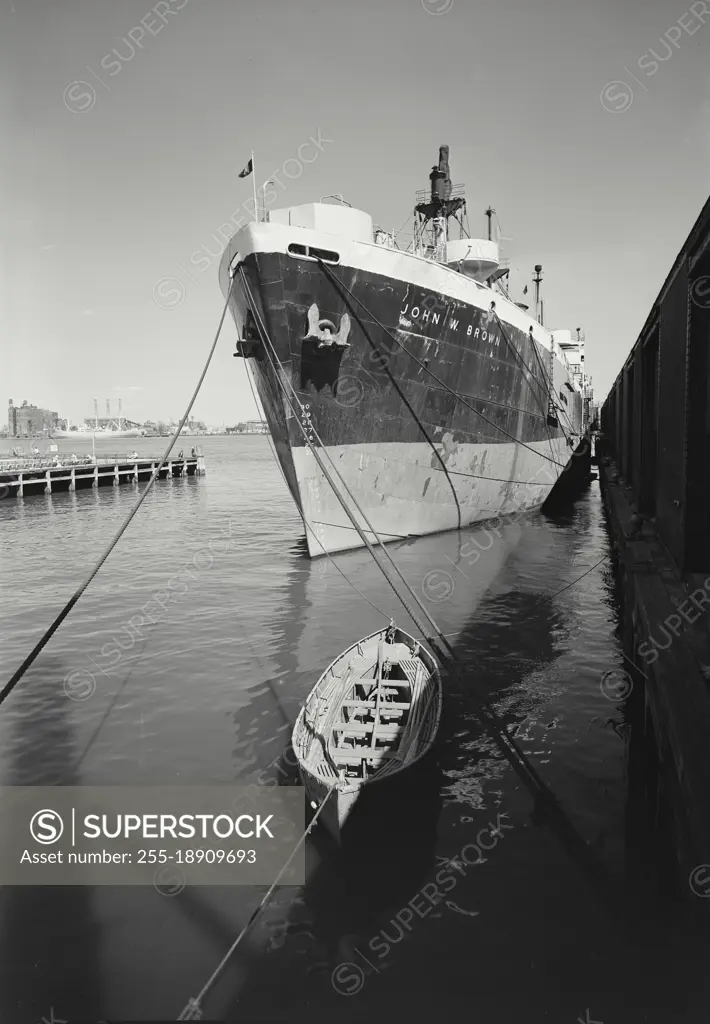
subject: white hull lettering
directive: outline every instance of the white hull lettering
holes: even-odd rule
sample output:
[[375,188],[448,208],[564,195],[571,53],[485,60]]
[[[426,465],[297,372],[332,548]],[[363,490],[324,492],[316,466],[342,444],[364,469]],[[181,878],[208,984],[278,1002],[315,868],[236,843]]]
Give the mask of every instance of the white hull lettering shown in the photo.
[[[408,316],[413,320],[419,319],[420,324],[429,323],[433,326],[440,326],[442,314],[436,312],[432,312],[426,307],[422,313],[421,307],[415,306],[409,312]],[[466,326],[466,336],[471,337],[475,340],[487,341],[491,346],[498,346],[500,342],[500,336],[479,327],[475,327],[471,323]],[[405,317],[409,308],[409,302],[401,308],[399,316],[400,322],[406,327],[411,326],[411,320]],[[443,328],[453,331],[458,331],[460,323],[458,319],[450,318],[448,322],[444,321]]]

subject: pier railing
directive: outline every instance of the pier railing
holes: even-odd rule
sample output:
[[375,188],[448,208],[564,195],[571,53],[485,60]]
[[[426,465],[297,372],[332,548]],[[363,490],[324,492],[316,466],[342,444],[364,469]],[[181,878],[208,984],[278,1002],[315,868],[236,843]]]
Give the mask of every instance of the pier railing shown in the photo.
[[[56,455],[48,455],[20,457],[0,457],[0,472],[19,470],[62,468],[67,468],[92,465],[107,466],[113,466],[117,464],[127,464],[152,462],[159,463],[163,455],[141,455],[135,456],[129,453],[117,453],[110,455],[102,455],[95,458],[85,456],[77,457],[77,461],[73,462],[71,457],[61,457],[55,462]],[[181,456],[172,453],[166,461],[174,462],[193,461],[203,455],[202,447],[195,447],[195,454],[189,453]]]
[[[70,469],[74,466],[114,466],[119,463],[152,462],[158,464],[163,457],[162,455],[137,455],[117,453],[113,455],[87,456],[78,456],[74,463],[71,456],[61,456],[56,453],[52,455],[26,456],[0,456],[0,472],[10,472],[16,469],[54,469],[65,468]],[[186,455],[171,454],[165,462],[190,462],[202,457],[203,453],[201,445]]]

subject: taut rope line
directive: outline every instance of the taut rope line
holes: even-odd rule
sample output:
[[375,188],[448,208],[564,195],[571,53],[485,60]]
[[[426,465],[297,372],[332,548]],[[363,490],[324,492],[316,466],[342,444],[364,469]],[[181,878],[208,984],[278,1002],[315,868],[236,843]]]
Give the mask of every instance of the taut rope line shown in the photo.
[[215,336],[203,370],[186,410],[159,463],[135,505],[83,583],[66,604],[27,657],[0,692],[0,704],[6,699],[33,663],[91,583],[123,535],[146,498],[165,463],[191,411],[209,367],[220,335],[231,297],[231,284]]
[[278,875],[245,925],[197,996],[189,999],[177,1020],[200,1020],[202,1015],[201,1004],[209,991],[213,986],[244,937],[252,927],[267,904],[285,872],[312,829],[331,795],[337,787],[333,786],[328,791],[318,807],[309,824],[301,836]]

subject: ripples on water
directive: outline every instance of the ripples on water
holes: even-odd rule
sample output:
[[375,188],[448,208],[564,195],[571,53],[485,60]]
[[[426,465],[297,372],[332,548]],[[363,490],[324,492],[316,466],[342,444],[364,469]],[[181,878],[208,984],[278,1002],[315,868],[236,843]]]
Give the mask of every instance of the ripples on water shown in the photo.
[[[603,697],[601,674],[623,666],[609,562],[568,588],[609,549],[595,484],[567,518],[534,517],[526,526],[432,537],[388,549],[464,662],[465,688],[449,679],[438,766],[413,797],[408,829],[394,833],[379,821],[361,854],[345,860],[317,835],[307,848],[308,882],[301,889],[281,889],[207,1006],[207,1014],[268,1019],[320,1012],[343,1019],[438,1012],[499,1021],[570,1021],[588,1016],[599,1021],[685,1020],[697,956],[686,947],[679,915],[660,903],[653,882],[654,851],[630,823],[638,820],[627,786],[628,709]],[[4,785],[213,784],[241,782],[273,763],[284,750],[300,703],[326,664],[354,639],[382,625],[384,618],[356,594],[328,560],[307,561],[301,523],[263,437],[205,439],[208,476],[158,485],[97,577],[0,713],[0,780]],[[0,1019],[25,1024],[50,1014],[142,1019],[174,1017],[212,971],[261,897],[262,890],[191,888],[170,899],[149,888],[14,888],[0,891]],[[122,488],[0,502],[4,595],[1,625],[5,678],[17,667],[86,575],[135,502],[135,490]],[[491,702],[557,796],[576,831],[635,900],[632,921],[624,923],[615,890],[589,877],[478,724],[467,689]],[[435,908],[416,894],[500,815],[509,826],[481,862],[451,874],[456,884]],[[374,605],[417,634],[366,551],[337,556],[337,563]],[[143,440],[138,450],[157,451],[155,442]]]

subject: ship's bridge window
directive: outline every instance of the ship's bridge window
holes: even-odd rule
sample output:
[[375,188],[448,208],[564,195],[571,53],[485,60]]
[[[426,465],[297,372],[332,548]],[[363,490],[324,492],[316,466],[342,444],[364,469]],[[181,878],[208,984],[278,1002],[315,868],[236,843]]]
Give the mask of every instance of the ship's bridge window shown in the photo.
[[565,395],[562,391],[559,391],[559,396],[562,401],[565,405],[568,404],[567,399]]
[[291,243],[288,247],[288,254],[297,258],[319,261],[326,263],[335,264],[339,263],[340,257],[337,252],[296,243]]

